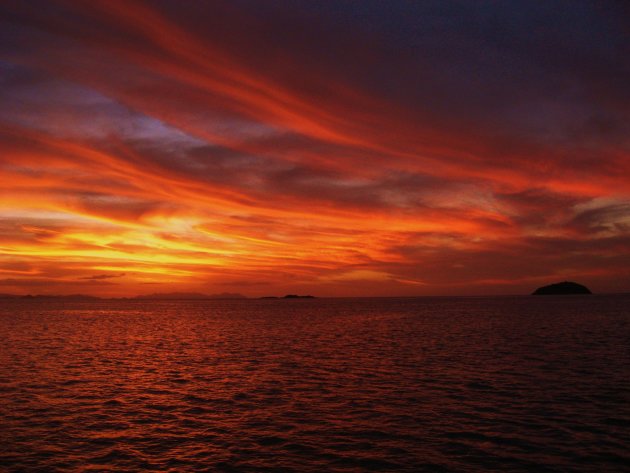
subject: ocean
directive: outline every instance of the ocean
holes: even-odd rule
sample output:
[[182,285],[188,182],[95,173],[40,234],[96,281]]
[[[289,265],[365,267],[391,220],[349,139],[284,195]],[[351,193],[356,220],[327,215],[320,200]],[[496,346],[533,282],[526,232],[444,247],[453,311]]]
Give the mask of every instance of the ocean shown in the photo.
[[332,472],[381,471],[479,472],[496,471],[581,472],[630,471],[630,296],[459,297],[200,301],[122,301],[2,300],[0,311],[0,471],[125,471],[261,471]]

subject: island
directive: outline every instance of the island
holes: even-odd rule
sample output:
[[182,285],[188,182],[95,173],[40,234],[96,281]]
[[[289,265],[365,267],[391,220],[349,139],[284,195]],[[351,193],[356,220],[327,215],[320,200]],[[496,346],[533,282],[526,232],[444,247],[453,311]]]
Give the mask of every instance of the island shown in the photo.
[[574,282],[566,281],[557,283],[541,287],[535,290],[531,295],[568,295],[589,294],[593,293],[585,286]]
[[310,295],[304,295],[288,294],[282,297],[274,296],[265,296],[259,298],[261,299],[313,299],[317,297]]

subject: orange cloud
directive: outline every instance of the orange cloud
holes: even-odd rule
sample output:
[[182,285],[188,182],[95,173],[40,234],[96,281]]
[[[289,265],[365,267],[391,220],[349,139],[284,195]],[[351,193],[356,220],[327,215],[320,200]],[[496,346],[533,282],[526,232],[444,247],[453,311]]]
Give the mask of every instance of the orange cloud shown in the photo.
[[[542,84],[498,84],[494,91],[504,103],[473,89],[468,80],[448,71],[471,65],[455,51],[451,63],[403,54],[389,59],[386,34],[371,36],[365,30],[333,31],[336,58],[327,55],[314,39],[274,27],[277,19],[217,2],[198,23],[195,11],[138,1],[65,1],[42,6],[14,2],[5,7],[14,30],[3,32],[7,46],[0,49],[8,74],[0,119],[0,266],[6,288],[24,292],[34,287],[115,295],[142,293],[146,284],[161,285],[167,290],[201,290],[217,284],[238,292],[240,283],[258,293],[287,290],[331,294],[422,294],[494,290],[506,292],[546,278],[573,273],[607,284],[627,272],[621,262],[630,237],[630,146],[622,125],[628,112],[622,99],[614,106],[593,92],[594,77],[579,75],[581,95],[563,104]],[[302,26],[313,33],[327,31],[326,17]],[[556,124],[543,114],[532,119],[529,107],[559,116]],[[567,111],[577,101],[585,118],[580,122]],[[528,101],[516,96],[522,89]]]

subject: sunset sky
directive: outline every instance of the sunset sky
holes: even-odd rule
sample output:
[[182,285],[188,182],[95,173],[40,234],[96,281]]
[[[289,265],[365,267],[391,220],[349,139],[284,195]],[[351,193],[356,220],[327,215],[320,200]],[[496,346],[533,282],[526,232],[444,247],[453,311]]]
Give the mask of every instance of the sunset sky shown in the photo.
[[208,2],[111,0],[9,1],[0,3],[0,293],[123,296],[161,292],[238,292],[251,296],[293,293],[327,296],[385,296],[529,293],[539,285],[568,279],[581,282],[596,292],[630,291],[630,7],[622,1],[247,1]]

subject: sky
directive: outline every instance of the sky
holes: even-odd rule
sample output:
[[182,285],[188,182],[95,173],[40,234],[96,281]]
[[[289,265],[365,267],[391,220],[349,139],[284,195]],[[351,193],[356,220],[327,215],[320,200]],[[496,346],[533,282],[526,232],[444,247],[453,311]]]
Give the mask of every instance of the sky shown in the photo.
[[568,279],[583,283],[596,292],[630,292],[630,5],[622,1],[309,1],[289,0],[267,1],[7,0],[0,5],[0,293],[123,296],[164,292],[241,293],[252,297],[293,293],[323,296],[385,296],[526,294],[541,285]]

